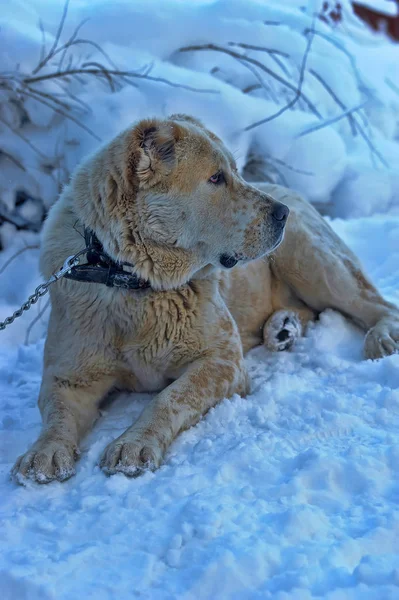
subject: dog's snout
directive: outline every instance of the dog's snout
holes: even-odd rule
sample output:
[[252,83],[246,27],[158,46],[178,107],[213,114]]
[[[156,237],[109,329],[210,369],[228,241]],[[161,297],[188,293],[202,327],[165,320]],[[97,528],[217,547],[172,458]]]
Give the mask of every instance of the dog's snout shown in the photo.
[[273,208],[271,215],[274,220],[278,222],[282,225],[285,224],[286,221],[289,214],[289,210],[287,206],[281,203],[276,202]]

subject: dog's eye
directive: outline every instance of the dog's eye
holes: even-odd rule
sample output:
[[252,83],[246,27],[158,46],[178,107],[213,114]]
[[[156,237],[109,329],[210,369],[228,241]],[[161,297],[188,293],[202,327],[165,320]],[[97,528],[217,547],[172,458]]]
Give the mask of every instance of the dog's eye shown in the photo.
[[222,171],[218,171],[218,172],[211,176],[208,181],[213,184],[216,185],[220,185],[220,184],[225,182],[225,180],[224,175]]

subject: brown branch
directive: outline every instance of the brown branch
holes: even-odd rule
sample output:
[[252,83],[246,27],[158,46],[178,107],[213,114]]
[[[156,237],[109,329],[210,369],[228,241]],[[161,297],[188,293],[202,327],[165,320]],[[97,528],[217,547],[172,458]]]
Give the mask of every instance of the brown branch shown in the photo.
[[263,86],[259,84],[251,84],[251,85],[246,87],[242,89],[242,92],[246,94],[256,90],[259,89],[261,89]]
[[[253,123],[245,128],[243,129],[247,131],[271,121],[279,117],[285,112],[293,107],[297,103],[300,98],[302,94],[302,87],[304,80],[305,72],[306,68],[307,60],[311,47],[314,36],[312,32],[308,38],[308,40],[304,55],[302,60],[298,84],[295,94],[294,98],[283,107],[275,113],[259,121]],[[319,118],[322,116],[318,113]]]
[[194,88],[194,87],[183,84],[176,83],[161,77],[154,77],[129,71],[112,70],[102,67],[100,68],[73,68],[63,71],[59,71],[35,77],[27,77],[22,80],[23,83],[28,85],[42,81],[60,78],[64,78],[76,75],[104,75],[104,71],[106,71],[108,76],[122,77],[144,79],[151,81],[163,83],[172,87],[180,88],[195,92],[204,93],[219,93],[219,90]]
[[245,49],[253,50],[257,51],[261,51],[265,52],[269,54],[276,54],[282,56],[286,58],[289,58],[289,54],[281,51],[261,46],[243,43],[235,42],[229,42],[228,44],[229,46],[238,47]]
[[[31,90],[29,92],[23,89],[23,93],[28,96],[48,107],[52,109],[55,113],[59,114],[69,120],[73,122],[88,133],[94,138],[101,143],[102,139],[98,136],[88,127],[83,123],[77,119],[71,114],[66,112],[63,110],[52,105],[42,97],[37,95],[31,88],[26,88]],[[55,103],[55,98],[51,100]]]
[[[179,52],[200,51],[217,51],[228,55],[240,61],[244,61],[256,66],[260,69],[265,72],[284,86],[293,91],[298,95],[298,88],[282,77],[258,61],[252,58],[229,49],[213,44],[207,44],[205,45],[197,45],[180,48]],[[299,90],[299,95],[295,102],[301,97],[308,107],[317,117],[321,118],[322,116],[313,104],[301,90]]]
[[271,49],[261,46],[254,45],[242,43],[229,42],[229,45],[233,46],[237,46],[246,49],[257,51],[266,52],[273,61],[282,69],[286,76],[290,77],[290,74],[283,62],[278,58],[280,56],[284,58],[290,58],[289,54],[278,50]]
[[44,57],[33,71],[33,74],[37,73],[53,57],[58,45],[59,41],[65,22],[68,10],[69,0],[66,0],[64,6],[63,11],[56,35],[52,46],[46,57]]

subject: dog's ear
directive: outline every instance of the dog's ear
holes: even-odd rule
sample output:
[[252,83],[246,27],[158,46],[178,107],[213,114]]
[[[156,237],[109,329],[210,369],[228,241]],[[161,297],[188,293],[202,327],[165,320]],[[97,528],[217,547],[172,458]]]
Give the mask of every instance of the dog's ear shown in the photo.
[[137,176],[141,185],[151,186],[158,182],[162,177],[171,171],[175,163],[175,144],[177,140],[179,132],[179,128],[176,124],[166,121],[147,120],[138,124],[135,130],[135,145],[138,151],[139,158],[137,164],[136,170]]
[[189,115],[182,113],[178,113],[170,115],[169,119],[173,121],[183,122],[190,123],[202,129],[206,129],[205,128],[202,122],[198,119],[190,115]]

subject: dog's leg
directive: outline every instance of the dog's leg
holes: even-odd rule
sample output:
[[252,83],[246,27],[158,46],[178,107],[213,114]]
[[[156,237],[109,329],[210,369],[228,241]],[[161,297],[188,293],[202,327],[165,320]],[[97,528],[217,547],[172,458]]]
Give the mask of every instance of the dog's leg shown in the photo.
[[268,350],[275,351],[281,351],[290,349],[293,345],[296,339],[302,336],[308,322],[314,319],[314,312],[305,306],[300,308],[285,308],[274,312],[265,323],[263,331],[264,344]]
[[[149,404],[135,424],[105,448],[99,464],[107,475],[121,472],[129,476],[136,476],[146,469],[154,469],[159,466],[166,450],[177,435],[182,431],[197,423],[206,412],[219,401],[236,393],[244,395],[248,392],[248,378],[240,350],[240,360],[236,362],[228,359],[223,360],[223,351],[219,349],[219,354],[198,360],[191,364],[183,375],[164,390]],[[232,348],[225,351],[227,357],[238,353]]]
[[18,458],[12,470],[12,475],[18,483],[24,484],[25,479],[29,478],[39,483],[47,483],[53,480],[64,481],[76,473],[74,464],[79,455],[78,444],[80,439],[93,423],[98,414],[98,402],[107,392],[113,384],[113,380],[108,378],[90,383],[86,380],[85,384],[47,377],[45,373],[39,399],[39,407],[42,415],[43,425],[42,431],[38,439],[26,453]]
[[375,359],[399,351],[399,310],[393,305],[384,300],[364,274],[357,259],[313,207],[304,202],[294,198],[287,202],[291,210],[287,225],[287,229],[284,241],[275,253],[271,262],[272,268],[277,277],[288,284],[305,304],[319,312],[327,308],[333,308],[349,316],[367,332],[365,343],[365,357]]

